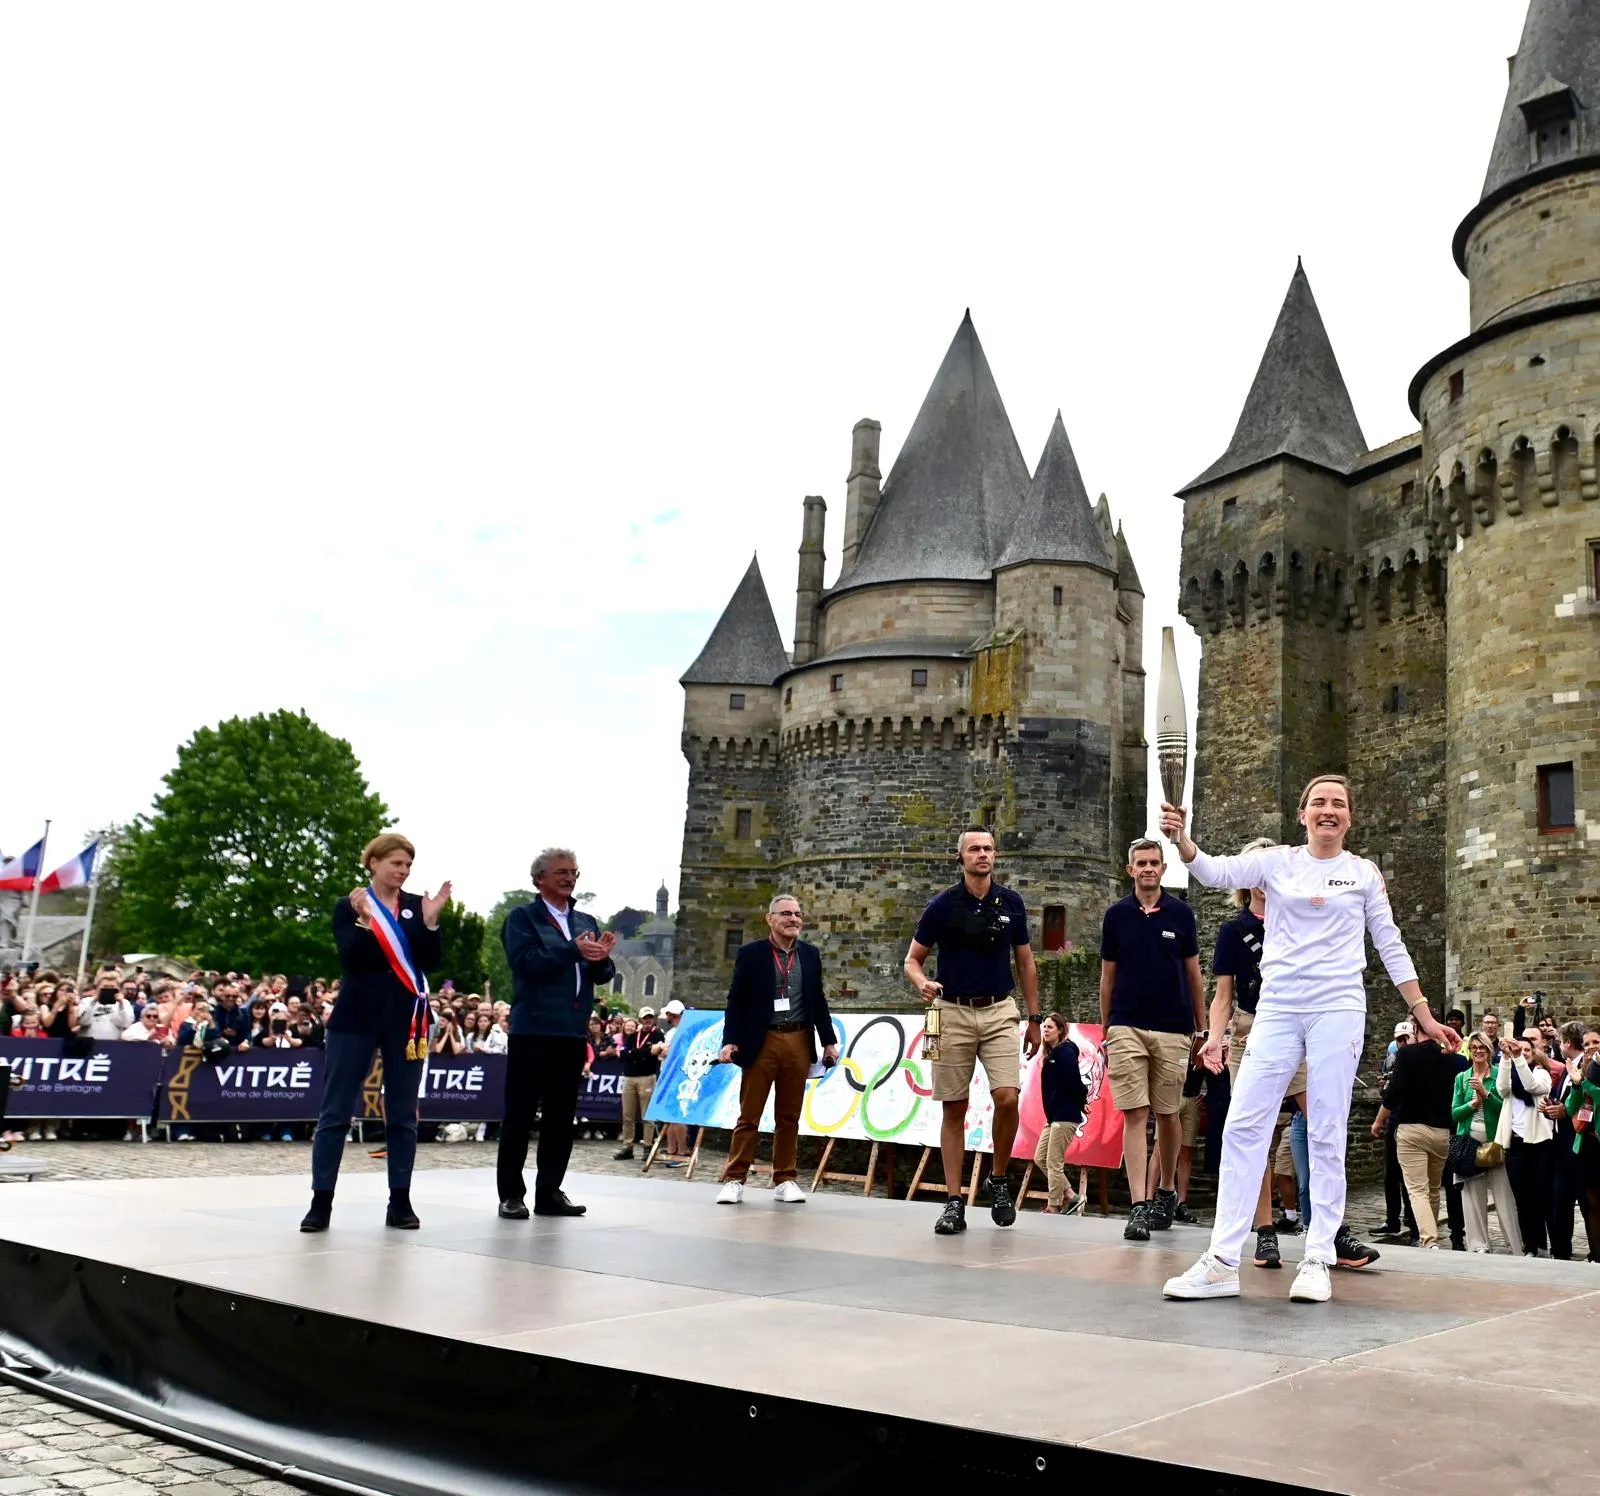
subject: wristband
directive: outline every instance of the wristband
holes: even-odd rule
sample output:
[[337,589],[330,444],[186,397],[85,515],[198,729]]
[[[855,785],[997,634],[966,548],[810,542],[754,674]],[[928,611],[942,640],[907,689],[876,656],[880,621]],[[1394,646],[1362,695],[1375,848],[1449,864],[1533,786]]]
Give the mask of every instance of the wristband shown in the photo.
[[1028,1014],[1025,1021],[1030,1024],[1036,1024],[1041,1022],[1041,1018],[1039,1014]]

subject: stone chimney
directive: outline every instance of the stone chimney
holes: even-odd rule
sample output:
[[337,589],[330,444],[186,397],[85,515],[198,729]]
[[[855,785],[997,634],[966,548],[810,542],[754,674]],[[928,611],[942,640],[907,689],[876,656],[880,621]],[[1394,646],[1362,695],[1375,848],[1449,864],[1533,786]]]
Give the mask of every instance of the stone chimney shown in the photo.
[[802,537],[799,554],[793,657],[794,665],[808,664],[818,653],[818,628],[825,562],[824,540],[826,504],[821,496],[807,496],[804,500]]
[[881,424],[875,420],[864,419],[857,422],[853,430],[851,469],[847,484],[845,527],[841,563],[841,580],[847,575],[875,514],[881,492],[881,474],[879,463]]

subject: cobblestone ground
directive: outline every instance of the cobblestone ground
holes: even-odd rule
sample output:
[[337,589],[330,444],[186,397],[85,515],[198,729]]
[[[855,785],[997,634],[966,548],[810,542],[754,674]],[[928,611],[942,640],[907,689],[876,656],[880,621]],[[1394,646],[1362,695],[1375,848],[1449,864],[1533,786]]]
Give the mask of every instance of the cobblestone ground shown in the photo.
[[[91,1491],[97,1496],[154,1496],[160,1492],[183,1496],[282,1496],[304,1488],[142,1434],[32,1392],[0,1383],[0,1496],[31,1496],[35,1493]],[[203,1175],[298,1174],[310,1178],[308,1143],[140,1143],[61,1141],[18,1144],[12,1157],[26,1155],[48,1164],[50,1179],[117,1179]],[[422,1144],[417,1170],[491,1167],[494,1143]],[[574,1148],[573,1170],[619,1176],[639,1174],[641,1161],[615,1161],[615,1140],[579,1138]],[[1384,1215],[1382,1190],[1352,1189],[1346,1217],[1360,1232]],[[381,1172],[385,1166],[365,1146],[348,1145],[342,1169],[347,1172]],[[696,1179],[716,1179],[725,1154],[708,1148],[702,1151]],[[659,1158],[649,1177],[681,1181],[685,1170],[664,1168]],[[805,1163],[811,1144],[803,1149],[802,1180],[807,1183]],[[858,1186],[828,1185],[829,1190],[854,1191]]]

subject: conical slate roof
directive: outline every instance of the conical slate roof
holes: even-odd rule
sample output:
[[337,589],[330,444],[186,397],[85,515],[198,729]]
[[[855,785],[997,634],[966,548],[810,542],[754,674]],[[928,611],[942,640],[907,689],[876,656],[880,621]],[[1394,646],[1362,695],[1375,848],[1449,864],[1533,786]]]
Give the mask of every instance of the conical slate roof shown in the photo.
[[755,556],[698,657],[680,679],[680,684],[770,685],[788,668],[789,662]]
[[1345,474],[1368,448],[1302,265],[1298,263],[1227,452],[1183,489],[1180,494],[1243,471],[1273,458],[1287,456]]
[[987,580],[1029,487],[1028,471],[969,313],[960,325],[889,474],[874,517],[850,570],[836,581],[834,592],[866,584],[924,579]]
[[1591,0],[1531,0],[1519,46],[1511,66],[1510,79],[1484,183],[1482,198],[1497,194],[1517,180],[1550,164],[1534,160],[1529,143],[1530,129],[1539,121],[1541,107],[1576,112],[1572,117],[1576,146],[1569,159],[1595,155],[1600,149],[1600,7]]
[[1002,567],[1033,561],[1075,562],[1114,570],[1114,557],[1107,552],[1098,522],[1091,507],[1061,415],[1058,411],[1029,489],[997,566]]
[[1099,497],[1095,507],[1094,514],[1107,554],[1114,554],[1116,545],[1115,532],[1106,495],[1102,493]]
[[1119,523],[1116,533],[1117,581],[1119,591],[1129,591],[1144,596],[1144,591],[1134,564],[1130,549],[1125,538],[1122,527]]

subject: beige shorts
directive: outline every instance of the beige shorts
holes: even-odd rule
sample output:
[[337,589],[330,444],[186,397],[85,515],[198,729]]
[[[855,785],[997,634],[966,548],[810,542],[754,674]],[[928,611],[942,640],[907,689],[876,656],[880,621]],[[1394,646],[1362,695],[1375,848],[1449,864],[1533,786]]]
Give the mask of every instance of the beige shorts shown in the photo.
[[932,1062],[933,1099],[942,1102],[964,1099],[968,1094],[976,1063],[981,1061],[991,1091],[1019,1087],[1021,1036],[1019,1030],[1020,1013],[1014,997],[979,1009],[941,998],[934,1002],[940,1013],[940,1058]]
[[1113,1025],[1105,1033],[1107,1072],[1114,1107],[1121,1113],[1148,1107],[1157,1115],[1169,1115],[1179,1112],[1191,1041],[1189,1036]]
[[1182,1130],[1181,1147],[1193,1149],[1198,1146],[1200,1138],[1200,1097],[1181,1097],[1179,1112]]
[[1273,1155],[1271,1170],[1273,1175],[1295,1178],[1296,1174],[1292,1153],[1290,1134],[1292,1116],[1282,1124],[1277,1146]]
[[[1254,1015],[1235,1008],[1232,1024],[1232,1034],[1228,1058],[1231,1084],[1237,1084],[1239,1068],[1245,1051],[1247,1038],[1254,1021]],[[1285,1091],[1286,1096],[1303,1095],[1307,1089],[1308,1076],[1306,1063],[1303,1059]]]

